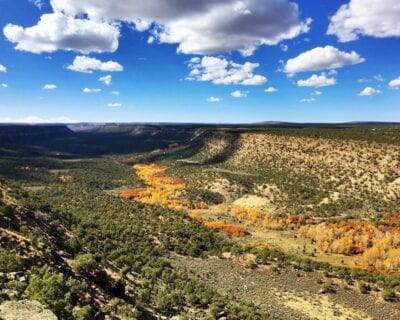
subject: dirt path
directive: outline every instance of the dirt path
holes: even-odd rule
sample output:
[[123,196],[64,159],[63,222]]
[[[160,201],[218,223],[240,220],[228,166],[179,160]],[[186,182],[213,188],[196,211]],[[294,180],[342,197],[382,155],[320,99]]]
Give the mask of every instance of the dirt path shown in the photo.
[[321,287],[316,280],[322,276],[317,272],[308,273],[295,271],[290,268],[285,269],[278,273],[264,267],[253,270],[231,260],[212,258],[207,260],[177,256],[170,260],[177,267],[184,266],[197,274],[206,282],[222,294],[231,293],[243,301],[253,302],[265,311],[270,313],[273,318],[289,320],[293,319],[300,320],[306,319],[327,320],[368,320],[375,319],[396,320],[400,319],[400,309],[398,304],[385,302],[378,300],[372,295],[364,295],[347,288],[337,287],[337,294],[318,294]]
[[244,171],[240,171],[236,170],[235,171],[227,169],[213,167],[211,168],[207,168],[203,169],[203,171],[207,172],[218,172],[232,174],[236,175],[249,176],[257,176],[256,174],[252,174]]

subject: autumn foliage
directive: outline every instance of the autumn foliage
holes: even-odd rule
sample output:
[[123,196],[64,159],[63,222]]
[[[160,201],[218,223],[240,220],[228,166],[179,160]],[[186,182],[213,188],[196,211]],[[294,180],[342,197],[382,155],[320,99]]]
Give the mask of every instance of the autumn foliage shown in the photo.
[[189,213],[188,216],[192,219],[203,224],[208,228],[210,229],[217,230],[221,230],[231,235],[242,237],[246,236],[248,233],[245,228],[234,226],[228,225],[223,222],[217,221],[207,221],[200,217],[194,213]]
[[[161,205],[173,209],[206,209],[207,205],[202,202],[194,203],[193,201],[189,201],[182,196],[186,186],[183,180],[164,175],[167,168],[154,164],[136,164],[134,167],[137,177],[142,180],[146,186],[128,190],[121,193],[121,196],[126,199],[133,199],[144,203]],[[223,222],[208,222],[195,214],[189,212],[189,217],[196,221],[202,223],[208,228],[216,230],[221,230],[229,234],[241,237],[246,235],[248,233],[244,228],[228,225]]]
[[395,213],[389,214],[391,213],[386,213],[384,216],[383,223],[392,226],[400,226],[400,213]]
[[360,265],[374,270],[391,273],[400,272],[400,228],[374,224],[373,222],[354,220],[344,220],[336,222],[326,222],[315,225],[310,225],[304,226],[299,229],[298,234],[311,239],[326,253],[335,253],[349,255],[360,255]]
[[252,225],[261,226],[273,230],[279,230],[296,229],[299,227],[308,223],[313,223],[313,221],[305,219],[304,217],[299,215],[279,216],[274,216],[264,213],[260,209],[252,208],[247,208],[238,206],[234,206],[231,210],[231,212],[234,216],[247,223]]
[[214,221],[208,222],[210,221],[203,221],[204,225],[208,228],[216,230],[221,230],[227,233],[235,236],[242,237],[246,236],[248,234],[246,230],[244,228],[235,226],[228,225],[223,222],[218,221]]
[[149,204],[155,204],[165,206],[174,209],[181,209],[190,207],[190,203],[186,200],[179,197],[181,192],[185,189],[185,184],[183,180],[164,175],[167,168],[154,164],[136,164],[134,167],[137,177],[142,180],[146,186],[128,190],[122,192],[121,196],[126,199],[134,199],[134,200]]
[[[308,219],[300,215],[282,215],[276,216],[265,213],[256,208],[234,206],[229,208],[230,214],[246,225],[265,228],[273,230],[296,230],[299,236],[310,239],[318,245],[322,252],[349,255],[355,255],[359,257],[358,266],[387,273],[400,273],[400,214],[389,214],[385,215],[381,225],[369,221],[353,220],[322,221],[318,222],[313,219]],[[208,221],[188,210],[195,209],[208,209],[207,205],[202,202],[195,203],[185,198],[185,184],[183,180],[167,176],[165,172],[167,168],[154,164],[136,164],[134,168],[137,176],[146,186],[129,190],[123,192],[122,197],[126,199],[133,199],[144,203],[161,205],[173,209],[184,209],[189,211],[189,217],[210,229],[223,231],[229,234],[242,237],[248,234],[245,228],[229,225],[221,221]]]

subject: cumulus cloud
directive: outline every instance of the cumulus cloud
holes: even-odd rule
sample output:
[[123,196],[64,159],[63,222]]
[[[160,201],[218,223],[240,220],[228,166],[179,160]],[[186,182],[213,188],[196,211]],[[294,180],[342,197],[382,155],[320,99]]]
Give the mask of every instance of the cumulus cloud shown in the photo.
[[34,53],[53,52],[60,49],[70,51],[76,51],[84,53],[95,52],[114,52],[118,47],[119,30],[117,26],[98,20],[80,19],[59,12],[42,15],[37,25],[25,28],[21,26],[12,24],[7,24],[3,30],[5,37],[11,42],[15,44],[15,49]]
[[110,103],[109,102],[108,107],[120,107],[123,105],[120,103]]
[[207,101],[210,102],[214,103],[219,102],[223,101],[222,100],[221,98],[212,96],[208,98]]
[[317,90],[317,92],[316,90],[313,94],[316,96],[319,96],[323,94],[322,92]]
[[269,93],[273,93],[279,91],[277,88],[273,87],[269,87],[263,91],[265,91],[265,92]]
[[108,86],[111,85],[112,81],[112,76],[110,75],[105,75],[107,76],[100,77],[98,80],[102,82],[104,82],[102,83]]
[[196,57],[191,59],[189,65],[190,70],[189,76],[185,79],[189,80],[204,81],[210,81],[216,84],[233,85],[231,84],[252,85],[261,85],[267,83],[267,78],[261,75],[257,75],[253,73],[255,68],[259,67],[259,63],[254,63],[246,62],[243,64],[234,63],[233,61],[229,61],[223,58],[208,56],[201,58]]
[[31,124],[50,123],[63,123],[67,124],[72,123],[78,123],[79,121],[64,116],[51,118],[43,118],[35,116],[26,116],[28,117],[20,118],[9,118],[11,117],[3,118],[0,117],[0,123],[26,123]]
[[284,40],[293,38],[309,30],[311,19],[301,20],[298,5],[287,0],[201,0],[189,0],[185,1],[177,0],[154,0],[147,2],[140,0],[116,0],[112,1],[104,0],[52,0],[51,4],[55,12],[61,12],[74,16],[81,14],[87,14],[89,18],[98,21],[123,21],[133,24],[138,31],[150,30],[155,40],[162,43],[178,44],[178,52],[189,54],[212,54],[237,50],[246,55],[252,54],[259,45],[274,45]]
[[120,92],[118,91],[114,91],[112,92],[111,93],[111,94],[116,95],[120,95]]
[[325,73],[320,74],[322,75],[318,75],[314,74],[310,77],[308,79],[302,80],[297,81],[297,85],[301,87],[313,87],[317,88],[322,87],[335,85],[336,83],[336,79],[334,78],[330,78],[325,75]]
[[304,98],[299,101],[302,103],[309,103],[314,102],[317,100],[314,98]]
[[231,93],[231,95],[232,97],[237,98],[243,98],[247,97],[247,96],[249,92],[247,91],[236,90]]
[[8,84],[4,83],[1,83],[0,86],[3,88],[8,88]]
[[400,37],[400,8],[398,0],[350,0],[350,2],[341,6],[334,16],[331,17],[328,29],[327,34],[332,35],[336,35],[341,42],[346,42],[358,39],[361,36],[369,36],[378,38],[395,37]]
[[119,62],[111,61],[103,62],[95,58],[84,56],[76,56],[72,64],[67,67],[67,69],[74,71],[86,73],[93,73],[94,70],[106,72],[112,72],[123,71],[123,66],[118,63]]
[[7,69],[4,65],[0,64],[0,73],[6,73],[7,71]]
[[95,88],[94,89],[88,88],[84,88],[83,91],[85,93],[97,93],[102,91],[101,89]]
[[52,90],[57,89],[57,85],[53,84],[45,84],[42,89],[45,90]]
[[390,89],[394,89],[396,90],[400,89],[400,76],[398,77],[397,78],[390,81],[389,83],[389,87]]
[[371,96],[373,95],[383,93],[378,89],[376,89],[372,87],[366,87],[357,95],[362,96]]
[[354,51],[350,52],[339,51],[341,50],[329,45],[324,47],[317,47],[308,51],[302,53],[296,57],[288,60],[284,67],[284,72],[289,74],[293,74],[301,72],[312,71],[327,70],[340,68],[346,65],[351,65],[361,63],[366,60]]

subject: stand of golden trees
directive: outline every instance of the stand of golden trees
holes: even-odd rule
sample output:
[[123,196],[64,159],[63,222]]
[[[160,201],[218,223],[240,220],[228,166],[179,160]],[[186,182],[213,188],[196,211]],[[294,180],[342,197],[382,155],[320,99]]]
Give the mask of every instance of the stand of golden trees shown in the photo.
[[239,237],[243,237],[247,235],[248,233],[246,229],[241,227],[236,226],[228,225],[224,222],[218,221],[207,221],[200,217],[194,213],[189,213],[188,216],[192,219],[203,224],[205,226],[210,229],[217,230],[221,230],[227,233],[228,234],[233,235]]
[[136,164],[134,167],[137,177],[146,185],[143,187],[127,190],[122,192],[121,196],[126,199],[131,199],[148,204],[154,204],[164,206],[173,209],[199,209],[207,207],[204,203],[196,203],[184,199],[181,195],[186,186],[183,180],[171,177],[165,175],[166,167],[163,167],[156,164]]
[[[154,164],[136,164],[134,167],[137,177],[146,185],[143,187],[123,191],[121,195],[124,199],[133,199],[140,202],[159,205],[173,209],[181,210],[184,209],[207,209],[208,207],[204,202],[194,201],[189,201],[182,196],[186,186],[183,180],[172,177],[166,176],[165,172],[167,168]],[[210,222],[203,219],[193,213],[189,213],[189,217],[201,223],[210,229],[217,230],[221,230],[229,234],[241,237],[245,236],[247,232],[244,228],[228,225],[223,222]]]
[[308,224],[314,223],[314,221],[299,215],[279,216],[273,216],[269,214],[263,213],[260,209],[254,208],[249,208],[237,206],[233,206],[230,211],[232,215],[241,220],[245,222],[253,225],[260,226],[273,230],[281,230],[296,229],[303,225]]
[[298,232],[299,235],[313,240],[319,246],[321,250],[327,253],[335,253],[349,255],[360,255],[359,261],[361,265],[367,268],[388,273],[396,273],[400,272],[400,228],[382,225],[378,225],[368,221],[350,220],[344,220],[336,222],[326,222],[315,225],[310,225],[302,226]]

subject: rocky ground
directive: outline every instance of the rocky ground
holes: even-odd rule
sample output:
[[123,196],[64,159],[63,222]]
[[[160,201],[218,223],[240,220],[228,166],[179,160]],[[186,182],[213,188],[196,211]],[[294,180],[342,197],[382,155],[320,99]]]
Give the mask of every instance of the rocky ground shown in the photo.
[[23,301],[6,301],[0,305],[0,319],[5,320],[58,320],[54,313],[47,309],[41,304],[35,301],[21,300]]
[[318,279],[322,279],[323,275],[319,272],[306,272],[285,268],[278,271],[268,266],[263,266],[256,269],[251,269],[236,261],[229,259],[212,258],[205,260],[178,256],[170,260],[175,264],[192,270],[205,281],[223,294],[229,293],[242,300],[252,302],[271,314],[272,318],[304,320],[315,319],[326,320],[341,319],[346,320],[377,319],[394,320],[400,318],[400,307],[398,303],[389,303],[383,301],[372,293],[368,295],[357,292],[355,288],[334,280],[333,288],[337,293],[321,293],[322,283],[318,283]]

